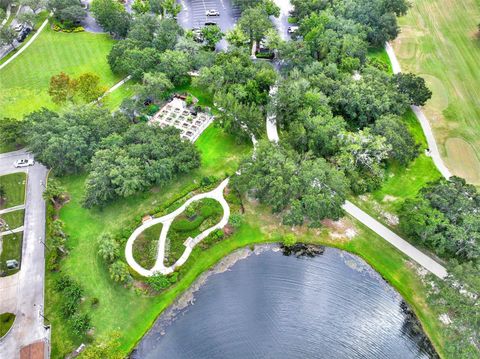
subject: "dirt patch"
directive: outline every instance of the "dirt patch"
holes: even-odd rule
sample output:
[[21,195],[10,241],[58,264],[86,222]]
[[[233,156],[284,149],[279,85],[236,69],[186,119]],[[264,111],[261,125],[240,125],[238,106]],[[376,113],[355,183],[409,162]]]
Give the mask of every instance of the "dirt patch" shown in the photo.
[[349,240],[355,237],[357,233],[355,227],[351,221],[347,218],[343,218],[337,221],[329,219],[322,221],[322,225],[326,227],[329,231],[330,237],[335,240]]
[[461,138],[450,138],[445,142],[445,146],[447,153],[447,157],[446,161],[447,165],[455,175],[465,178],[469,182],[475,184],[480,184],[480,161],[477,157],[473,147],[467,142]]

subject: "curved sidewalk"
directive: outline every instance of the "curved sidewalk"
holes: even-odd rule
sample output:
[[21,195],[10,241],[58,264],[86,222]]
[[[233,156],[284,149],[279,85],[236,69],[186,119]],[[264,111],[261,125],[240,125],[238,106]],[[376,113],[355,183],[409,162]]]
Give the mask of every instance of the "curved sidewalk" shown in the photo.
[[[430,153],[429,155],[432,159],[435,165],[444,178],[449,178],[453,175],[451,173],[444,163],[439,152],[437,144],[429,122],[427,118],[420,107],[412,105],[411,107],[413,111],[421,125],[424,134],[426,138]],[[392,67],[393,73],[396,74],[401,72],[401,67],[396,56],[392,46],[388,43],[386,43],[385,48],[391,63]]]
[[[129,238],[126,245],[125,254],[127,262],[136,272],[145,277],[149,277],[157,273],[165,274],[170,274],[177,268],[184,264],[187,260],[194,247],[216,229],[222,229],[228,222],[230,214],[230,208],[223,195],[223,192],[229,181],[228,177],[216,188],[209,192],[199,194],[189,199],[180,207],[174,211],[164,216],[146,222],[136,229]],[[218,224],[207,229],[194,238],[186,241],[186,247],[181,257],[171,267],[165,267],[164,263],[165,251],[165,247],[168,231],[173,220],[185,210],[192,202],[200,200],[205,198],[210,198],[218,201],[222,206],[224,213],[222,218]],[[138,264],[133,257],[133,243],[142,232],[148,228],[160,223],[163,224],[159,240],[157,257],[155,265],[151,269],[147,270]]]
[[[444,279],[447,275],[447,271],[443,266],[426,255],[369,215],[349,201],[346,201],[342,208],[347,213],[365,225],[410,258],[438,277]],[[268,114],[266,122],[267,128],[267,137],[272,142],[278,143],[279,139],[276,127],[276,117],[272,114]],[[275,94],[275,91],[270,91],[270,95]],[[275,129],[269,129],[269,126],[273,126]]]

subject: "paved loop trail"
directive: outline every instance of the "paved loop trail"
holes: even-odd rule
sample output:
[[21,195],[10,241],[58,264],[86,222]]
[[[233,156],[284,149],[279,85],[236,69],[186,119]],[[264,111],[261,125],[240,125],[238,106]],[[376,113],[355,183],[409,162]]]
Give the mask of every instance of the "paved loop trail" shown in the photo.
[[[212,191],[196,195],[188,200],[180,207],[176,210],[164,216],[146,222],[137,228],[128,239],[126,246],[125,252],[127,263],[137,272],[143,276],[149,277],[157,273],[166,275],[171,273],[186,262],[195,246],[215,230],[223,228],[228,222],[230,214],[230,208],[223,195],[223,192],[229,181],[228,177],[216,188]],[[210,198],[218,201],[221,205],[224,211],[223,216],[219,223],[207,229],[194,238],[188,239],[185,243],[186,247],[181,257],[177,260],[175,264],[169,267],[164,266],[165,247],[168,231],[171,224],[177,216],[181,214],[191,203],[206,198]],[[157,257],[155,265],[150,269],[146,269],[139,265],[133,257],[133,243],[142,232],[148,228],[160,223],[163,224],[159,240]]]

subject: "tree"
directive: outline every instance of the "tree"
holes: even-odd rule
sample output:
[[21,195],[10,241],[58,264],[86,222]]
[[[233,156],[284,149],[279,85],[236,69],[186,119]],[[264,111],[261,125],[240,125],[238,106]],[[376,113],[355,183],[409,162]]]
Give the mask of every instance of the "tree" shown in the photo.
[[191,65],[190,61],[185,53],[179,51],[171,50],[166,50],[165,52],[159,55],[159,59],[157,67],[157,71],[164,73],[170,80],[174,85],[179,86],[186,83],[189,79],[188,73],[191,69]]
[[142,84],[137,89],[137,91],[140,95],[142,99],[151,99],[155,101],[166,99],[169,93],[174,87],[170,80],[166,76],[166,75],[160,72],[152,73],[144,73]]
[[158,61],[158,51],[152,47],[140,48],[137,46],[136,42],[129,39],[118,42],[114,45],[107,58],[108,61],[111,68],[114,73],[119,73],[125,75],[131,75],[134,80],[141,80],[144,73],[152,70]]
[[181,10],[182,9],[181,5],[176,2],[176,0],[163,0],[164,17],[166,15],[170,15],[171,17],[176,18],[178,14]]
[[248,43],[249,39],[248,37],[242,30],[239,26],[235,26],[232,30],[228,31],[226,35],[226,39],[229,44],[233,46],[239,47],[243,47],[244,45]]
[[217,25],[209,25],[211,26],[206,26],[202,28],[202,34],[205,40],[207,45],[210,49],[214,49],[217,42],[218,42],[222,39],[224,35],[219,26]]
[[9,26],[5,26],[0,29],[0,45],[3,46],[9,45],[14,49],[16,49],[15,44],[17,38],[17,34],[14,29]]
[[391,150],[391,146],[386,143],[386,139],[381,136],[374,135],[369,127],[357,132],[343,132],[339,134],[341,143],[339,152],[335,157],[334,161],[350,180],[351,187],[354,192],[358,194],[373,190],[379,187],[383,178],[383,161],[388,158],[388,155]]
[[62,72],[60,74],[51,76],[48,92],[51,97],[53,102],[57,104],[62,104],[68,101],[73,101],[73,98],[77,89],[78,82],[71,78],[66,73]]
[[56,207],[60,205],[60,204],[64,202],[65,198],[66,191],[64,187],[62,186],[61,185],[59,181],[53,178],[50,178],[47,183],[47,187],[46,187],[44,192],[43,195],[44,200],[46,200],[51,201],[55,208]]
[[149,12],[150,10],[150,6],[149,2],[141,0],[134,0],[132,7],[133,11],[137,14],[145,14]]
[[24,144],[24,127],[23,129],[24,123],[22,120],[18,120],[13,118],[4,118],[0,120],[0,143],[18,145]]
[[98,75],[88,72],[80,75],[76,82],[76,89],[75,87],[76,92],[84,101],[88,103],[93,101],[97,99],[105,92],[105,88],[100,86],[100,79]]
[[129,272],[128,265],[122,261],[118,260],[109,266],[109,271],[111,279],[115,281],[123,284],[127,283],[131,281],[131,277]]
[[94,0],[91,5],[91,11],[97,21],[102,27],[105,30],[117,37],[124,37],[126,36],[130,26],[130,15],[126,11],[124,6],[120,2],[113,0]]
[[69,27],[75,26],[79,21],[83,20],[86,16],[86,10],[82,8],[81,4],[76,0],[48,0],[47,7],[49,10],[54,12],[54,17],[66,26]]
[[6,17],[6,13],[4,9],[0,7],[0,22],[4,20]]
[[410,104],[418,106],[423,106],[431,98],[432,94],[431,90],[427,87],[423,78],[410,73],[399,73],[395,75],[394,80],[397,86],[400,93],[404,94],[409,98]]
[[32,28],[32,30],[36,30],[34,28],[37,17],[35,14],[36,13],[28,12],[24,12],[20,14],[19,14],[17,18],[17,20],[21,23],[23,23]]
[[98,241],[98,254],[107,262],[111,263],[118,257],[119,251],[119,246],[117,242],[110,233],[105,233],[101,235]]
[[175,19],[165,18],[159,21],[157,30],[156,30],[154,39],[153,40],[153,45],[158,51],[163,52],[167,50],[173,50],[177,42],[178,38],[184,34],[184,30],[180,27]]
[[269,29],[273,28],[273,25],[265,9],[260,6],[253,8],[249,8],[244,11],[238,22],[238,26],[246,33],[250,40],[250,44],[253,44],[254,40],[258,43],[262,39]]
[[20,3],[21,5],[30,7],[32,10],[34,14],[36,14],[38,10],[39,10],[46,7],[47,5],[47,1],[45,0],[21,0]]
[[387,143],[391,145],[389,157],[395,159],[403,165],[406,165],[414,159],[418,155],[419,149],[419,145],[417,144],[405,125],[402,122],[401,118],[393,115],[387,115],[379,118],[375,123],[372,131],[376,134],[385,137]]

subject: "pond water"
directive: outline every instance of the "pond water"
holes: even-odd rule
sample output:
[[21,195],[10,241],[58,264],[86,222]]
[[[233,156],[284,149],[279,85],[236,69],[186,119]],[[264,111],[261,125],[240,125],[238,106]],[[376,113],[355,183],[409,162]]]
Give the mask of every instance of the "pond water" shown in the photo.
[[332,248],[326,248],[324,254],[313,258],[307,257],[286,256],[275,246],[263,246],[256,249],[254,253],[246,249],[234,254],[210,272],[199,279],[192,288],[160,317],[132,354],[131,358],[191,358],[199,359],[232,358],[428,358],[437,357],[414,316],[399,294],[362,260],[354,255]]

